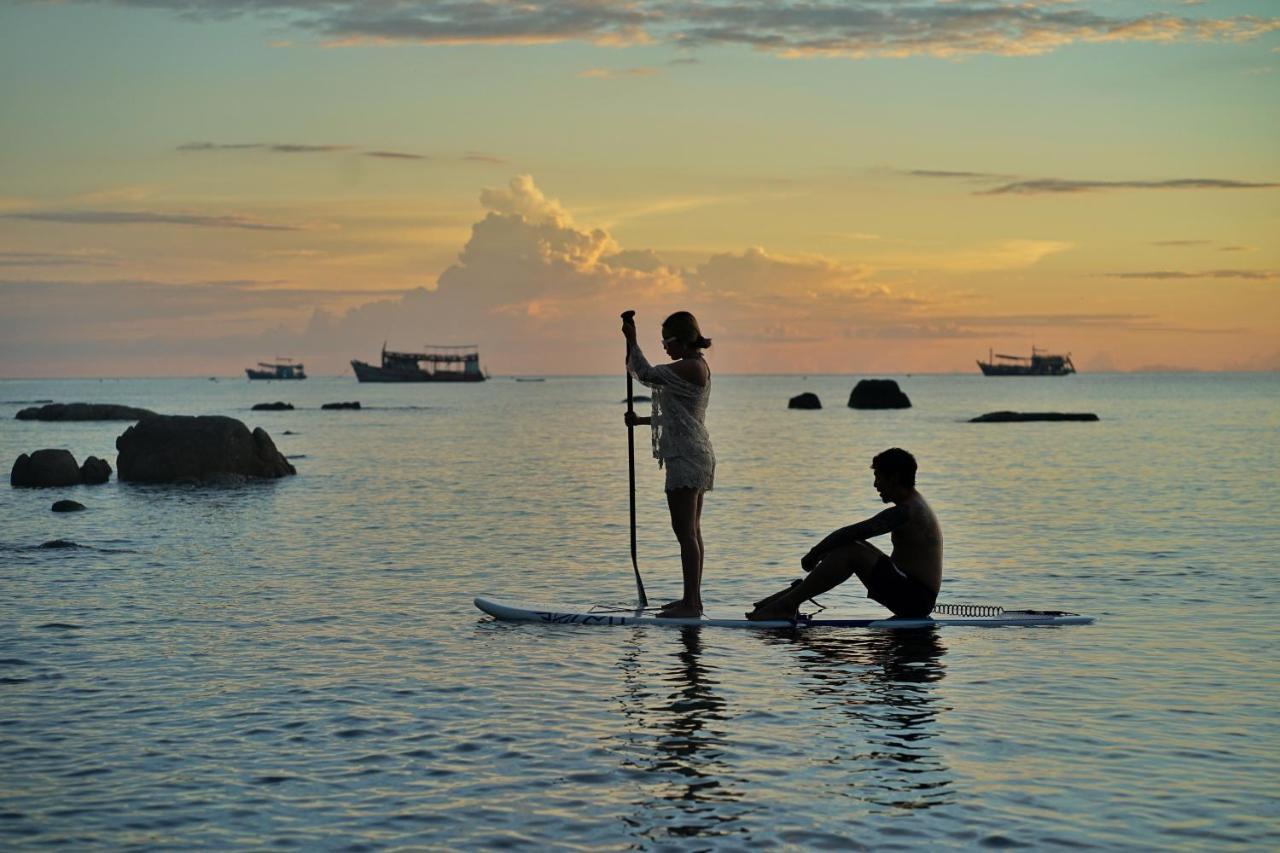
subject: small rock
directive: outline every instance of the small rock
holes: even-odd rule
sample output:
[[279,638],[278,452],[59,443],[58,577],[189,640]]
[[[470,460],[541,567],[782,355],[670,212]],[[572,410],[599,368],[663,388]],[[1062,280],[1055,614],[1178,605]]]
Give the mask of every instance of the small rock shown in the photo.
[[294,406],[292,404],[280,401],[270,403],[259,403],[252,406],[252,411],[278,411],[293,410]]
[[995,423],[1045,421],[1071,421],[1094,422],[1101,420],[1095,413],[1063,413],[1053,412],[1025,413],[1009,411],[999,411],[989,413],[970,419],[969,423]]
[[59,500],[53,503],[51,509],[54,512],[71,512],[85,510],[86,506],[74,500],[65,499]]
[[94,456],[89,456],[80,468],[81,479],[83,483],[92,485],[106,483],[109,479],[113,469],[106,461]]
[[906,394],[901,391],[895,380],[881,379],[865,379],[858,382],[851,393],[848,404],[849,408],[862,409],[886,409],[911,408],[911,403]]
[[[646,395],[634,395],[630,398],[632,403],[647,402],[651,402],[651,397]],[[629,402],[625,398],[619,402],[625,403]]]
[[11,471],[11,487],[59,487],[79,484],[81,480],[80,469],[70,451],[63,449],[42,449],[30,454],[21,454],[15,462]]
[[814,410],[822,408],[820,398],[815,394],[811,392],[805,392],[790,399],[788,405],[788,409],[807,409]]
[[326,403],[321,406],[322,409],[327,410],[339,410],[344,409],[357,410],[361,409],[361,404],[357,401],[350,402],[342,402]]
[[81,546],[70,540],[57,539],[48,541],[42,543],[39,547],[43,549],[69,549],[80,548]]
[[155,415],[152,411],[134,407],[112,404],[70,403],[72,404],[53,404],[23,409],[17,413],[16,419],[24,420],[57,421],[126,420],[135,421]]

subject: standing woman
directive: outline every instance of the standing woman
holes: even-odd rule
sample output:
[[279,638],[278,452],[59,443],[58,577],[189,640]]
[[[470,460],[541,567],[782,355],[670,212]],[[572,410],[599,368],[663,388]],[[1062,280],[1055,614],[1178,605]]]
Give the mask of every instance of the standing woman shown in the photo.
[[622,331],[628,343],[628,368],[640,382],[652,389],[652,417],[642,418],[629,411],[624,419],[628,426],[651,424],[654,456],[666,471],[666,491],[673,529],[680,546],[683,575],[683,597],[662,607],[661,616],[696,618],[702,614],[701,583],[704,552],[700,524],[704,493],[713,487],[715,460],[713,448],[704,424],[710,389],[710,372],[702,353],[712,342],[703,336],[693,314],[683,311],[672,314],[662,323],[662,345],[673,363],[653,366],[648,363],[636,341],[636,326],[630,317],[624,320]]

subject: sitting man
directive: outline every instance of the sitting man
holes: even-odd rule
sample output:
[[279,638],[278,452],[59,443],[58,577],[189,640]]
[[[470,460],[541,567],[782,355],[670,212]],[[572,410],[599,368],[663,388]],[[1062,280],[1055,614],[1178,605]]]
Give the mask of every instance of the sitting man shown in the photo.
[[[800,564],[809,575],[780,592],[756,603],[754,610],[746,614],[751,620],[787,620],[796,618],[800,603],[833,589],[855,573],[867,589],[867,597],[879,602],[900,618],[923,618],[932,611],[941,582],[943,541],[937,518],[921,494],[915,490],[916,460],[908,451],[893,447],[875,456],[870,467],[874,470],[874,486],[883,502],[895,505],[867,520],[833,531],[803,557]],[[864,540],[890,532],[894,550],[890,557]]]

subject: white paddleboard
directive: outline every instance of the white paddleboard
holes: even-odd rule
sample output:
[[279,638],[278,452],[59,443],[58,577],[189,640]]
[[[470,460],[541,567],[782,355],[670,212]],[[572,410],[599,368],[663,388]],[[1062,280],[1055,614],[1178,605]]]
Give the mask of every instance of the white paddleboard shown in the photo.
[[562,625],[620,626],[631,625],[683,626],[767,629],[825,627],[863,627],[898,629],[937,626],[964,626],[987,627],[1078,625],[1094,623],[1094,617],[1058,611],[1010,610],[985,606],[956,606],[958,610],[971,609],[975,615],[956,615],[941,613],[925,618],[913,618],[819,615],[792,620],[756,621],[746,619],[740,614],[709,614],[699,618],[670,618],[658,616],[657,611],[617,605],[590,605],[582,606],[500,602],[483,597],[475,597],[474,605],[497,620]]

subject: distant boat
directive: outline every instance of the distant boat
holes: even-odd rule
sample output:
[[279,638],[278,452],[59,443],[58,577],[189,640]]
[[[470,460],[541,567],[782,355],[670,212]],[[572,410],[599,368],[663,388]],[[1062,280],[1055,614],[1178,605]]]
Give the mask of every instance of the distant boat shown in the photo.
[[1052,355],[1036,349],[1033,345],[1031,357],[1027,357],[999,354],[995,354],[989,350],[989,362],[977,362],[984,376],[1059,376],[1071,374],[1076,372],[1069,353],[1065,355]]
[[479,361],[478,347],[474,345],[448,346],[437,346],[427,345],[424,352],[400,352],[387,350],[384,342],[381,354],[381,366],[376,366],[354,359],[350,362],[359,382],[480,382],[488,378],[481,368]]
[[272,363],[259,362],[258,369],[246,368],[246,372],[250,380],[302,380],[307,378],[304,369],[304,365],[291,359],[277,357],[276,361]]
[[515,381],[520,382],[544,382],[546,378],[538,377],[514,377]]

